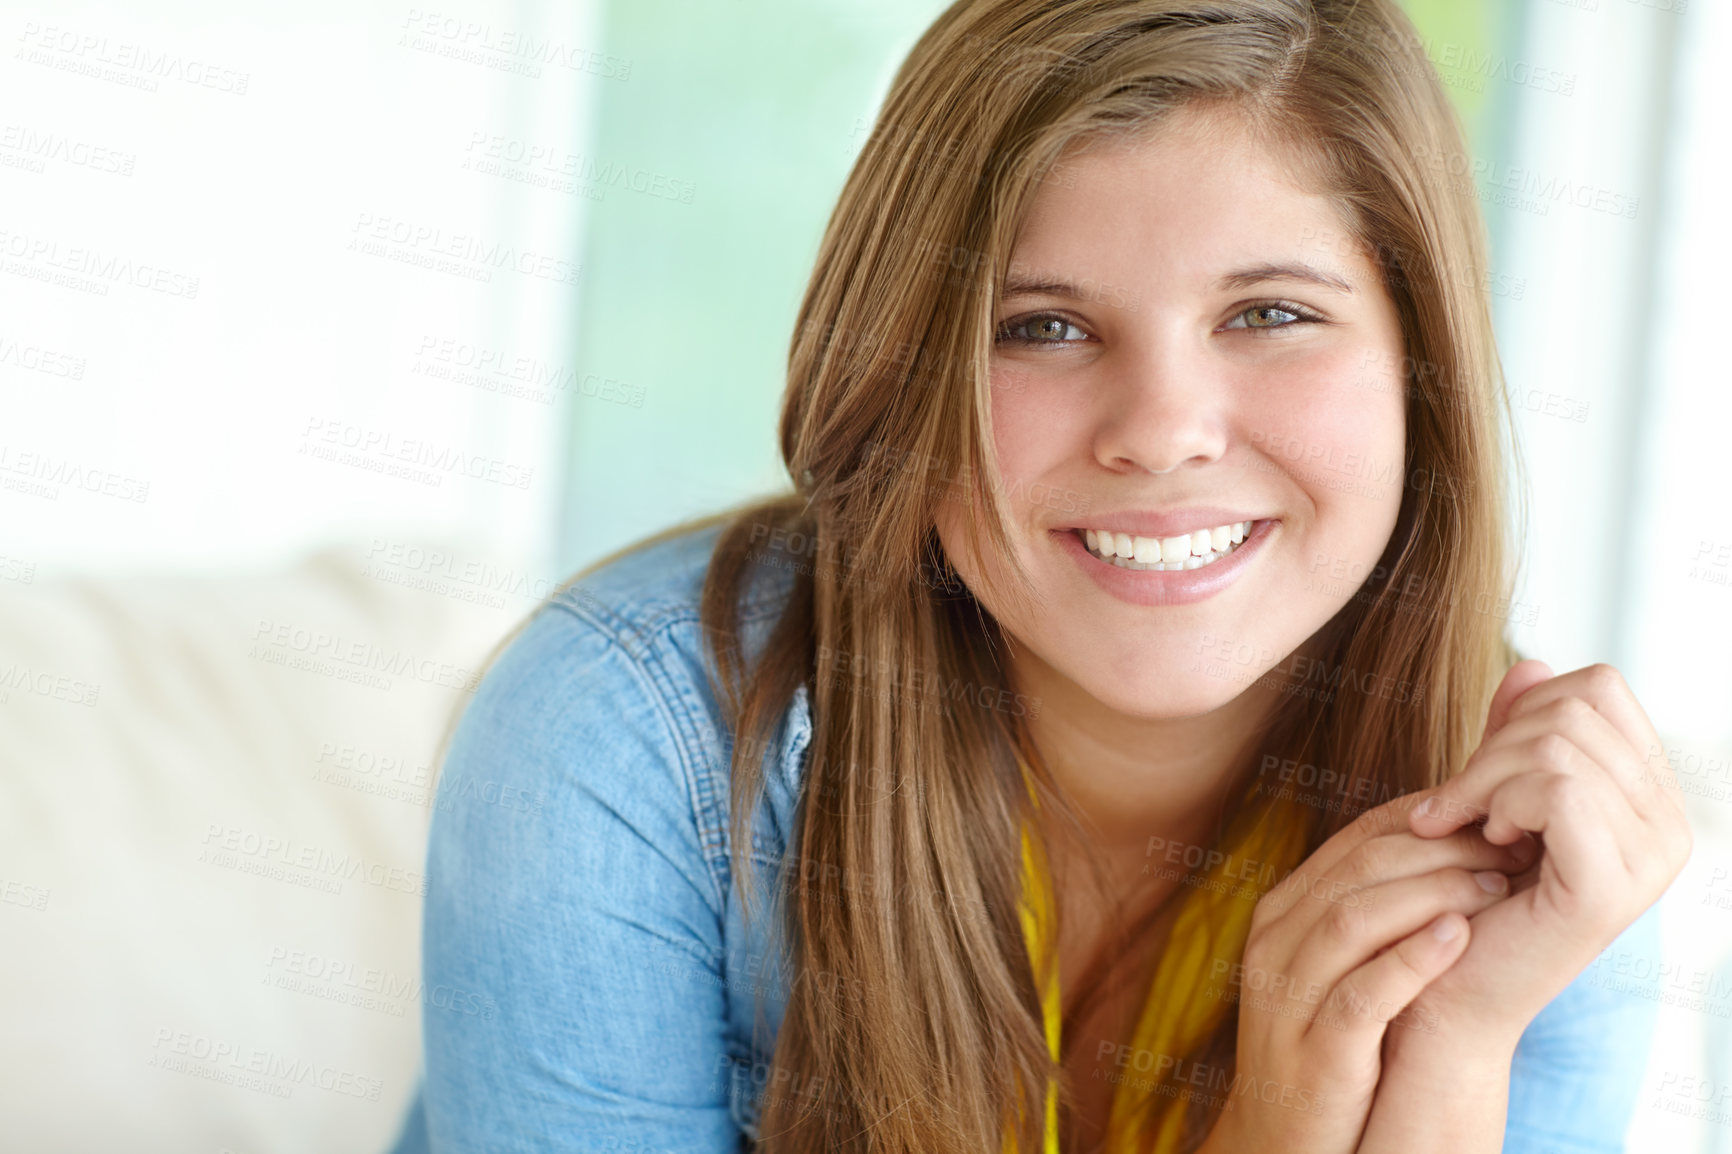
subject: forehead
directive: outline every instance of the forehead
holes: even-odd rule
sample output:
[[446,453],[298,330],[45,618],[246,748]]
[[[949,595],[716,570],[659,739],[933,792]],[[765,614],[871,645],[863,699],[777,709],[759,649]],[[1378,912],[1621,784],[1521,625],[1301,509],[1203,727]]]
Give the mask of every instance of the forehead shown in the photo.
[[1133,135],[1094,136],[1073,142],[1038,188],[1017,236],[1016,264],[1090,264],[1095,275],[1115,277],[1120,283],[1158,271],[1162,277],[1212,278],[1223,267],[1249,263],[1300,261],[1362,280],[1375,275],[1369,255],[1352,239],[1351,221],[1341,202],[1317,186],[1315,166],[1302,163],[1298,148],[1275,146],[1234,111],[1185,107]]

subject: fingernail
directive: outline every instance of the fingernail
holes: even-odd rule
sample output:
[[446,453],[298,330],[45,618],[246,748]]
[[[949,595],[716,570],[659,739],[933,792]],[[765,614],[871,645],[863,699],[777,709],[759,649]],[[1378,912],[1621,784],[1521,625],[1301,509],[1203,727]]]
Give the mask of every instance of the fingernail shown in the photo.
[[1508,891],[1509,885],[1508,877],[1501,872],[1493,870],[1477,871],[1473,876],[1482,889],[1489,894],[1502,894]]
[[1438,942],[1447,942],[1456,938],[1459,933],[1459,924],[1452,918],[1445,915],[1436,920],[1432,927],[1432,935]]

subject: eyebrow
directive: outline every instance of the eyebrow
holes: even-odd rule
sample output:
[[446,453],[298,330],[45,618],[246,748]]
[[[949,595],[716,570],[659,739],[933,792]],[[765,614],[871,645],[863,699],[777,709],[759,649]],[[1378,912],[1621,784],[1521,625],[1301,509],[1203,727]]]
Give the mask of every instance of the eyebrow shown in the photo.
[[[1306,264],[1292,263],[1280,264],[1266,263],[1232,271],[1217,279],[1214,286],[1216,291],[1238,290],[1273,281],[1285,281],[1314,284],[1347,295],[1353,295],[1355,290],[1352,284],[1340,276]],[[1048,295],[1083,300],[1087,295],[1072,282],[1054,276],[1010,274],[1005,280],[1002,292],[1003,297],[1023,295]]]
[[1271,281],[1288,281],[1313,284],[1352,296],[1356,291],[1352,284],[1340,276],[1307,264],[1297,263],[1270,264],[1266,263],[1226,273],[1216,281],[1215,286],[1218,291],[1242,289]]

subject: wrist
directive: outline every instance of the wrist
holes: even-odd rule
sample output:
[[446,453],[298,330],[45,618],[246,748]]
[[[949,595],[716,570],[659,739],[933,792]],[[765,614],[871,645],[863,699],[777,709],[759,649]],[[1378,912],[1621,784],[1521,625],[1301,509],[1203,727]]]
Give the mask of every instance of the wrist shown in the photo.
[[1383,1049],[1385,1080],[1393,1074],[1425,1081],[1442,1089],[1454,1088],[1467,1093],[1488,1085],[1506,1085],[1519,1036],[1478,1024],[1436,1019],[1401,1025],[1392,1022],[1386,1032]]
[[1467,1067],[1507,1070],[1525,1026],[1512,1029],[1509,1023],[1483,1019],[1456,1006],[1430,1001],[1422,997],[1386,1025],[1383,1049],[1386,1060],[1398,1058],[1432,1066],[1452,1066],[1459,1063]]

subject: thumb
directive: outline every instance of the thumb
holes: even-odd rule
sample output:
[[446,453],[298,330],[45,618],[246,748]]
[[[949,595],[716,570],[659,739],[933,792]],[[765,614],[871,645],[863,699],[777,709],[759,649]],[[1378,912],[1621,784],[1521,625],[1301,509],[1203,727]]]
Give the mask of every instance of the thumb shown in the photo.
[[1507,723],[1510,712],[1518,698],[1528,690],[1556,675],[1545,662],[1535,659],[1527,659],[1518,662],[1506,672],[1490,703],[1482,742],[1492,736]]

